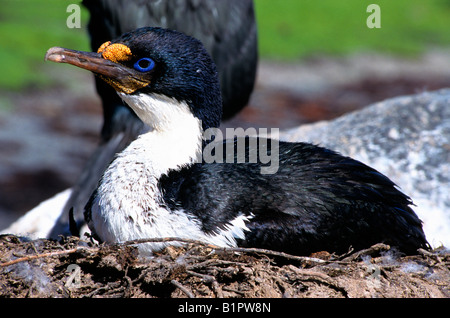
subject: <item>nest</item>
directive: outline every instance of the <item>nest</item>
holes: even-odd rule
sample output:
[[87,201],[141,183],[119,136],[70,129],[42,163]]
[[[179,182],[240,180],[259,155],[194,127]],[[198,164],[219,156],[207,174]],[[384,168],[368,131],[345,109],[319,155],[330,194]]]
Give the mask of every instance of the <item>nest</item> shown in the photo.
[[[270,250],[251,248],[219,248],[199,242],[174,238],[135,241],[117,245],[100,245],[73,237],[56,240],[28,240],[12,235],[2,235],[0,239],[0,297],[70,297],[74,298],[91,297],[174,298],[315,298],[394,297],[399,298],[450,297],[450,252],[441,248],[433,251],[418,250],[418,255],[402,256],[385,244],[378,244],[361,251],[350,251],[344,255],[336,255],[325,252],[316,253],[308,257],[296,256]],[[141,257],[136,246],[149,241],[179,241],[183,247],[169,247],[149,257]]]

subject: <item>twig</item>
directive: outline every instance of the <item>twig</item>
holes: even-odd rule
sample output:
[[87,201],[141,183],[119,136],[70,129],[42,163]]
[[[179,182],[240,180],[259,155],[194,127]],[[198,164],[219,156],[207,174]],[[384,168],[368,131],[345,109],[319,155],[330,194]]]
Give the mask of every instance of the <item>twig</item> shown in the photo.
[[218,298],[223,298],[223,294],[222,290],[215,277],[211,275],[203,274],[188,270],[187,269],[186,273],[200,278],[206,283],[208,283],[212,285],[213,289],[216,294]]
[[35,255],[27,256],[22,257],[17,259],[6,262],[0,264],[1,267],[9,266],[20,262],[28,261],[40,258],[49,257],[55,256],[63,254],[68,254],[76,252],[79,248],[75,248],[75,249],[60,251],[44,253]]
[[127,282],[127,289],[125,290],[124,297],[129,298],[131,297],[132,293],[132,281],[130,277],[125,274],[124,278]]
[[30,242],[31,246],[33,250],[36,254],[40,254],[39,253],[36,248],[33,242]]
[[294,260],[302,262],[310,262],[323,264],[328,263],[333,261],[328,261],[316,258],[303,256],[299,256],[288,254],[283,252],[275,251],[267,249],[255,248],[233,247],[223,247],[217,246],[197,240],[187,239],[175,237],[167,237],[163,238],[156,238],[140,239],[128,241],[120,244],[126,245],[130,245],[150,243],[158,243],[171,242],[175,241],[183,243],[187,243],[200,245],[211,248],[217,250],[235,252],[261,254],[280,257],[291,260]]
[[362,256],[366,255],[370,255],[381,251],[386,251],[390,249],[390,246],[382,243],[378,243],[366,249],[361,250],[343,259],[342,261],[346,262],[350,262],[355,260]]
[[419,247],[418,252],[421,254],[426,257],[432,258],[434,260],[440,265],[444,263],[442,261],[441,259],[438,255],[424,249],[420,248]]
[[221,265],[243,266],[249,265],[247,263],[239,262],[229,261],[218,259],[207,259],[207,260],[197,263],[188,266],[192,269],[198,268],[202,268],[210,266]]
[[197,240],[189,239],[174,237],[163,237],[161,238],[153,238],[139,239],[127,241],[119,244],[124,245],[133,245],[137,244],[154,243],[161,243],[170,242],[177,241],[175,242],[194,244],[200,245],[216,249],[220,247],[201,241]]
[[195,298],[195,295],[187,288],[177,281],[175,280],[171,280],[171,284],[172,284],[178,288],[190,298]]
[[245,292],[240,291],[235,289],[230,288],[225,286],[226,287],[221,288],[225,291],[232,292],[237,294],[241,296],[245,296]]
[[243,252],[246,253],[263,254],[272,256],[281,257],[286,259],[298,261],[303,262],[310,262],[323,264],[331,262],[332,261],[328,261],[316,258],[303,256],[300,256],[288,254],[284,252],[275,251],[267,249],[255,248],[230,247],[228,248],[218,248],[225,251]]
[[10,261],[5,262],[0,264],[0,267],[4,267],[16,264],[22,262],[24,262],[36,259],[48,257],[58,256],[66,254],[69,254],[77,252],[81,250],[86,250],[86,248],[84,247],[78,247],[71,249],[67,250],[50,252],[33,255],[21,257]]
[[113,283],[108,283],[106,284],[108,285],[97,288],[85,296],[88,298],[91,298],[101,292],[105,292],[105,294],[118,292],[117,291],[117,289],[118,287],[124,289],[121,285],[121,282],[111,282]]
[[295,274],[303,278],[298,278],[299,280],[304,281],[312,281],[327,285],[328,286],[340,292],[346,297],[347,297],[348,293],[346,289],[342,286],[341,286],[328,275],[324,273],[307,270],[298,268],[294,266],[290,265],[289,267]]

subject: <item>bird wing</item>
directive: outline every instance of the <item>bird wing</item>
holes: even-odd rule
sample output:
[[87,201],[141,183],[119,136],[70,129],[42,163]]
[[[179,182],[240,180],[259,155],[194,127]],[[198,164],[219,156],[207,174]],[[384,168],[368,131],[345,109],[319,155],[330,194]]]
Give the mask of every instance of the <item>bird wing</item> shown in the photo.
[[247,226],[249,230],[241,244],[245,246],[261,247],[287,251],[294,253],[306,253],[322,250],[341,252],[351,245],[355,248],[365,248],[379,242],[384,242],[399,246],[406,251],[413,252],[419,247],[427,246],[419,218],[410,207],[411,200],[396,188],[395,184],[382,174],[358,161],[340,155],[330,150],[304,143],[290,143],[280,142],[278,147],[270,150],[279,152],[279,168],[276,174],[261,174],[261,163],[248,163],[198,164],[180,171],[171,171],[160,183],[166,203],[173,209],[180,208],[191,213],[201,221],[204,231],[214,233],[224,228],[239,216],[248,217]]

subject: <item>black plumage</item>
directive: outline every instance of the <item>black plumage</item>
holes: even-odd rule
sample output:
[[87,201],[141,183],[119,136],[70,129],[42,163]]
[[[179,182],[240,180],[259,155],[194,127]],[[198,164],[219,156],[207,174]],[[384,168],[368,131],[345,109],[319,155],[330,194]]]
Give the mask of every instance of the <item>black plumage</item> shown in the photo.
[[[257,43],[257,29],[253,4],[253,0],[194,0],[172,1],[137,0],[84,0],[83,4],[88,8],[90,15],[88,27],[92,49],[97,50],[103,43],[135,29],[146,26],[158,26],[181,31],[200,40],[214,59],[218,69],[223,99],[223,119],[229,119],[247,105],[254,85],[258,60]],[[122,150],[139,135],[149,129],[115,93],[114,89],[100,79],[96,78],[96,88],[102,102],[104,120],[101,135],[101,142],[87,162],[79,178],[73,186],[71,195],[63,209],[63,213],[50,233],[51,238],[70,234],[68,211],[73,208],[74,218],[79,228],[84,223],[82,212],[85,205],[102,174],[116,154]]]
[[[247,156],[245,164],[238,163],[235,155],[234,163],[210,164],[200,164],[178,171],[172,171],[161,179],[159,185],[165,195],[164,200],[171,209],[182,208],[200,219],[206,232],[216,232],[218,224],[226,224],[240,214],[255,216],[246,224],[249,229],[245,240],[239,240],[240,246],[265,248],[303,255],[323,250],[340,253],[347,252],[350,246],[358,250],[382,242],[397,247],[400,251],[410,254],[415,253],[417,249],[429,247],[422,229],[421,221],[410,207],[412,200],[400,191],[390,179],[367,165],[328,149],[306,143],[297,143],[281,142],[273,150],[269,141],[262,141],[268,148],[268,152],[279,151],[279,168],[276,174],[260,174],[261,163],[249,163],[248,155],[250,142],[248,136],[245,143]],[[234,154],[237,154],[237,138],[234,142]]]

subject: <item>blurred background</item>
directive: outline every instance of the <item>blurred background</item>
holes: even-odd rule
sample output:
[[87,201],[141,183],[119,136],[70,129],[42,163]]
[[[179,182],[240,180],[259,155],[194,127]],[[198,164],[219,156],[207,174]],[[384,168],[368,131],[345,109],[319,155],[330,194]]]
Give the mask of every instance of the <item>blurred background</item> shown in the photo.
[[[255,0],[260,56],[257,83],[248,107],[223,127],[261,127],[285,129],[321,120],[329,120],[387,98],[450,87],[450,0],[348,0],[344,1],[328,0]],[[82,50],[90,50],[87,29],[88,13],[77,0],[0,0],[0,229],[5,228],[18,217],[42,201],[71,186],[79,174],[86,160],[97,144],[102,122],[100,101],[96,94],[92,75],[74,67],[44,62],[45,51],[53,45]],[[366,10],[370,3],[377,3],[381,10],[381,28],[368,29],[366,20],[370,14]],[[66,21],[71,12],[66,12],[67,6],[74,3],[81,6],[81,28],[67,28]]]

